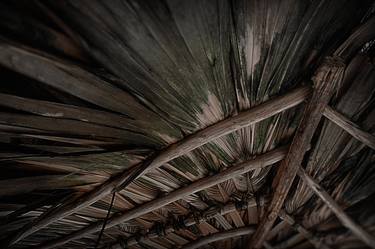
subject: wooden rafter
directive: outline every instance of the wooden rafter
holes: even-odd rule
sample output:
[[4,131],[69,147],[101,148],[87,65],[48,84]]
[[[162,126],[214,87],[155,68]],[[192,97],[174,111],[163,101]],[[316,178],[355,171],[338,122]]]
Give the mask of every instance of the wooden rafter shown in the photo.
[[254,232],[255,228],[253,227],[241,227],[243,228],[239,228],[225,231],[217,233],[204,237],[185,246],[181,248],[184,249],[193,249],[198,248],[204,245],[206,245],[213,242],[227,239],[240,236],[249,235]]
[[[199,214],[194,216],[190,215],[182,220],[184,227],[189,227],[194,225],[198,223],[204,222],[210,219],[214,218],[218,215],[225,215],[234,211],[238,211],[252,207],[256,207],[258,204],[254,197],[245,201],[237,203],[227,203],[225,206],[211,207],[207,210],[206,210]],[[144,236],[138,236],[138,235],[128,238],[124,240],[126,245],[129,246],[135,245],[145,240],[148,240],[160,237],[160,232],[155,231],[155,229],[151,229],[146,233],[140,233]],[[167,235],[176,231],[176,224],[166,224],[163,228],[162,234]],[[121,249],[123,244],[119,242],[114,244],[109,248],[113,249]],[[106,247],[102,248],[105,249]]]
[[372,248],[375,248],[375,237],[369,233],[365,230],[348,216],[344,211],[328,193],[311,177],[306,173],[304,169],[300,168],[298,170],[298,176],[317,194],[332,211],[345,227],[347,228],[367,245]]
[[280,222],[271,229],[267,236],[267,240],[271,240],[276,236],[284,229],[288,226],[288,223],[286,221],[282,220],[280,221],[282,222]]
[[[196,181],[186,187],[174,191],[165,196],[140,205],[135,208],[125,212],[122,214],[118,214],[113,216],[108,220],[106,228],[109,228],[141,216],[145,214],[153,211],[187,196],[226,181],[234,177],[256,169],[260,169],[274,164],[280,161],[285,157],[287,150],[286,148],[280,148],[256,157],[255,159],[243,162],[233,166],[219,173]],[[89,226],[68,235],[52,241],[38,247],[40,249],[46,249],[53,248],[60,246],[73,240],[78,239],[88,234],[95,233],[101,229],[103,221],[95,222]]]
[[[283,220],[284,220],[290,225],[304,237],[316,248],[319,249],[329,249],[329,247],[325,244],[318,238],[312,233],[296,221],[292,216],[288,214],[283,210],[282,210],[279,215],[279,217]],[[274,248],[278,248],[280,247],[276,247]]]
[[371,148],[375,150],[375,136],[365,131],[349,119],[342,114],[333,109],[332,108],[327,106],[327,107],[324,111],[323,115],[350,134],[351,135],[358,140]]
[[274,98],[247,111],[242,112],[238,115],[219,122],[185,138],[185,139],[168,147],[155,157],[133,167],[110,179],[98,187],[78,199],[71,199],[55,208],[48,211],[48,215],[43,215],[30,224],[26,225],[13,236],[2,243],[3,246],[10,245],[15,243],[52,223],[69,215],[101,199],[114,191],[120,187],[120,189],[124,188],[135,179],[139,177],[148,171],[157,168],[170,161],[222,136],[268,118],[276,114],[291,108],[303,102],[310,95],[310,89],[307,87],[301,87],[283,96]]
[[[331,219],[334,215],[335,214],[332,214],[322,220],[317,224],[315,225],[321,225]],[[318,241],[327,246],[328,246],[327,242],[325,242],[324,238],[319,237],[319,238],[313,234],[312,235],[314,236],[314,240]],[[284,244],[279,244],[275,245],[276,248],[283,249],[288,248],[289,244],[285,243],[286,244],[282,243]],[[299,237],[300,239],[301,233],[301,231],[300,233],[294,235],[289,239],[295,241],[297,241]],[[283,212],[285,212],[283,209],[278,216],[283,220],[278,225],[284,222],[284,223],[288,224],[283,217]],[[350,206],[346,206],[342,208],[343,210],[347,209],[351,206],[355,204],[356,203],[351,203],[351,205]],[[270,236],[277,226],[274,226],[269,234]],[[273,237],[268,236],[268,240],[271,240]],[[312,233],[308,230],[309,229],[303,228],[306,229],[307,233]],[[310,241],[309,242],[310,244],[314,244]],[[296,173],[299,175],[299,172]]]
[[273,224],[276,220],[295,177],[298,169],[309,146],[314,133],[321,119],[324,110],[342,78],[344,70],[344,64],[339,58],[327,58],[317,72],[314,78],[314,90],[311,98],[305,108],[302,119],[298,127],[290,148],[286,157],[282,162],[273,181],[273,186],[275,190],[273,198],[268,209],[264,215],[258,227],[249,244],[249,248],[261,248],[266,238],[268,233],[271,229]]
[[[114,225],[127,226],[147,233],[140,241],[159,249],[167,249],[170,242],[186,249],[235,236],[255,234],[253,243],[272,249],[270,242],[285,226],[293,226],[299,233],[276,245],[274,249],[309,241],[317,248],[323,248],[325,240],[319,240],[283,210],[283,203],[296,174],[304,178],[300,163],[322,115],[371,148],[375,148],[375,137],[350,120],[359,107],[367,115],[373,99],[369,78],[373,78],[372,65],[360,61],[361,67],[351,62],[374,52],[375,18],[372,3],[342,4],[348,8],[337,8],[338,2],[322,1],[312,4],[295,1],[293,8],[284,3],[241,1],[214,1],[202,4],[144,1],[140,3],[132,0],[122,3],[107,3],[95,2],[89,7],[84,3],[39,3],[25,4],[1,3],[4,22],[0,24],[0,68],[8,82],[2,87],[0,95],[0,141],[5,150],[0,152],[0,162],[5,165],[5,177],[0,184],[5,186],[3,195],[12,195],[3,201],[5,218],[0,220],[5,231],[0,232],[0,248],[35,246],[39,248],[65,247],[86,248],[88,239],[97,239],[96,233],[105,223],[99,219],[105,211],[111,193],[123,190],[113,206],[117,213],[110,217],[105,244],[121,232]],[[185,226],[197,223],[196,215],[175,201],[183,197],[192,206],[204,209],[217,201],[226,202],[246,190],[257,197],[268,190],[264,179],[274,180],[272,187],[275,192],[270,209],[253,207],[254,199],[248,202],[248,225],[232,203],[215,210],[217,219],[224,229],[232,229],[231,219],[238,229],[220,232],[208,223],[201,227],[202,233],[216,233],[190,243],[184,238],[163,237],[154,241],[159,222],[176,209],[183,212]],[[367,87],[353,87],[352,95],[337,99],[344,115],[326,105],[330,96],[317,96],[323,91],[317,83],[338,82],[342,63],[335,61],[317,74],[314,93],[294,137],[296,117],[291,112],[271,117],[305,101],[312,92],[308,87],[296,89],[294,99],[289,95],[273,98],[273,93],[290,91],[289,86],[305,75],[355,27],[355,31],[332,55],[353,65],[346,76],[348,87],[353,77]],[[370,161],[373,156],[353,147],[352,140],[336,126],[323,124],[326,140],[319,140],[314,150],[325,159],[338,153],[358,156]],[[311,187],[338,216],[341,221],[367,244],[374,246],[374,238],[351,220],[330,196],[311,177]],[[99,177],[82,188],[79,183],[37,184],[31,180],[58,179],[48,171],[66,171],[75,174],[82,169]],[[353,179],[347,178],[338,185],[348,181],[363,198],[371,198],[368,187],[373,187],[372,174],[366,172],[368,165],[361,162]],[[72,188],[74,193],[56,202],[52,199],[24,205],[43,195],[56,197],[52,191],[61,188]],[[219,167],[223,157],[225,162],[238,158],[240,163],[215,175],[201,176],[208,170]],[[274,179],[268,179],[271,160],[283,162]],[[316,172],[324,171],[322,177],[341,160],[334,163],[317,163]],[[289,150],[266,151],[292,138],[293,142]],[[305,206],[296,207],[304,198],[297,198],[290,203],[292,210],[304,211]],[[121,159],[99,155],[114,148]],[[202,211],[202,221],[214,216],[213,209]],[[305,188],[296,189],[296,197],[304,197]],[[244,227],[256,222],[257,217],[261,228]],[[344,102],[355,98],[356,108]],[[128,239],[129,244],[138,242],[138,236]],[[248,155],[265,153],[250,161]],[[19,194],[33,191],[25,200]],[[22,184],[23,189],[13,189],[12,184]],[[277,216],[282,222],[272,227]],[[154,220],[156,224],[153,230],[147,230]],[[184,230],[189,238],[195,238],[188,230]],[[9,40],[13,39],[28,45],[24,46]],[[174,227],[167,227],[165,232],[173,232]],[[191,186],[184,185],[185,179],[190,180]],[[25,23],[18,17],[25,13]],[[31,172],[18,172],[21,167]],[[36,46],[41,51],[25,46]],[[231,211],[228,218],[221,216]],[[347,200],[353,205],[354,197]],[[131,147],[133,152],[122,150]],[[319,32],[329,26],[327,32]],[[359,186],[362,179],[367,181]]]

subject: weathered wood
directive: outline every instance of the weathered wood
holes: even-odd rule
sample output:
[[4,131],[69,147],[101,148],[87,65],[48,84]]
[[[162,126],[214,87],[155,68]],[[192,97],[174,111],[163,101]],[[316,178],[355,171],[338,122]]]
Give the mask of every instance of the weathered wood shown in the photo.
[[[18,99],[10,104],[0,96],[7,107],[1,107],[3,113],[7,112],[0,127],[9,132],[2,132],[0,160],[6,171],[3,177],[21,177],[58,171],[62,161],[61,171],[92,170],[105,181],[112,171],[98,165],[113,162],[112,157],[66,159],[54,158],[24,160],[24,155],[32,156],[38,153],[44,156],[57,155],[43,152],[42,146],[54,146],[62,152],[66,142],[79,145],[100,146],[103,151],[127,147],[127,134],[106,128],[117,128],[146,136],[149,140],[161,142],[146,148],[157,148],[156,152],[140,165],[139,157],[145,156],[145,149],[134,146],[137,153],[125,167],[137,167],[117,178],[116,172],[108,182],[114,183],[104,191],[77,199],[61,200],[47,213],[37,208],[14,225],[4,226],[0,233],[1,239],[42,214],[41,219],[48,219],[57,212],[55,221],[12,247],[23,248],[72,233],[102,218],[108,203],[108,193],[125,188],[116,199],[116,210],[129,210],[154,199],[163,197],[162,193],[168,193],[213,172],[237,158],[241,162],[253,155],[264,153],[279,144],[291,140],[301,113],[301,108],[291,110],[217,139],[151,171],[147,171],[150,165],[170,145],[208,126],[266,101],[275,94],[287,92],[297,79],[304,79],[324,56],[335,48],[356,27],[366,22],[373,13],[371,0],[355,1],[272,1],[224,0],[202,1],[151,1],[147,0],[111,1],[47,1],[25,4],[8,0],[6,4],[20,9],[10,14],[5,9],[0,12],[11,17],[9,22],[0,23],[15,29],[14,36],[9,30],[2,33],[9,38],[29,42],[37,35],[41,42],[34,47],[65,50],[64,40],[75,41],[78,49],[83,48],[92,61],[85,65],[75,65],[75,61],[66,61],[5,41],[25,53],[6,48],[0,43],[0,68],[5,83],[0,91],[70,104],[64,107],[44,102],[33,103],[28,99]],[[214,203],[237,198],[247,191],[257,196],[270,191],[266,186],[274,172],[268,167],[234,178],[107,230],[107,241],[121,235],[127,235],[136,229],[142,231],[176,213],[189,214],[189,206],[203,210]],[[324,175],[337,166],[340,160],[333,159],[358,152],[363,146],[335,125],[326,121],[322,127],[328,135],[334,130],[340,133],[329,136],[342,143],[318,143],[314,151],[333,151],[322,154],[322,164],[315,167],[315,171]],[[373,53],[373,42],[368,34],[375,34],[372,23],[349,40],[336,55],[348,62],[358,50],[364,58]],[[254,222],[264,214],[266,208],[250,208],[245,218],[236,211],[229,215],[216,218],[224,230]],[[173,245],[179,247],[199,237],[188,228],[155,240],[144,247],[165,249]],[[345,187],[345,180],[350,183],[357,194],[349,200],[365,197],[373,181],[362,166],[360,172],[371,181],[361,182],[361,174],[352,179],[332,179],[337,186]],[[374,80],[370,63],[361,63],[363,67],[353,66],[344,89],[354,82],[368,83]],[[339,100],[338,110],[352,119],[359,108],[365,119],[374,97],[369,93],[364,104],[351,107],[349,103]],[[130,94],[144,108],[154,114],[150,119],[143,111],[127,110],[129,100],[118,98],[124,92]],[[64,244],[62,248],[86,248],[97,235],[87,233],[84,238]],[[19,195],[5,199],[2,214],[7,214],[19,207]],[[297,198],[288,203],[288,210],[295,210],[302,214],[307,207],[298,205],[304,199]],[[73,105],[89,107],[99,111],[83,113],[81,109],[64,109],[64,117],[60,117],[59,110]],[[204,234],[217,232],[218,228],[205,222],[197,227]],[[31,19],[22,18],[22,13],[38,21],[43,26],[27,29],[33,25],[18,25]],[[63,218],[57,217],[75,207],[75,200],[83,208]],[[57,31],[62,39],[52,40],[48,34],[44,42],[43,32]],[[232,247],[236,244],[231,239],[215,244],[219,247]],[[311,190],[297,188],[294,193],[300,197]],[[314,223],[319,217],[304,217],[306,224]],[[88,193],[98,186],[89,186],[81,189],[82,193]],[[110,119],[107,112],[130,120]],[[283,221],[271,230],[275,233],[287,223]],[[281,233],[277,240],[285,241],[285,234]],[[12,155],[23,159],[9,161]],[[346,99],[357,97],[359,104],[362,93]],[[84,127],[73,129],[82,122],[86,123]],[[103,198],[87,207],[96,198]],[[59,129],[52,120],[63,126]],[[300,233],[299,242],[305,242]],[[272,247],[264,241],[265,248]],[[145,142],[140,136],[136,141]],[[325,241],[332,239],[333,233]]]
[[152,169],[157,168],[170,161],[220,137],[242,128],[261,121],[283,111],[293,107],[304,101],[310,95],[310,89],[307,87],[301,87],[283,96],[277,97],[270,100],[249,110],[243,112],[238,115],[219,122],[185,138],[184,140],[170,146],[159,154],[152,160],[136,166],[114,177],[77,200],[70,200],[56,208],[47,216],[42,216],[24,227],[6,243],[13,244],[31,234],[52,223],[77,211],[101,199],[119,187],[124,188],[133,180]]
[[327,58],[317,72],[314,78],[314,90],[311,98],[304,110],[303,116],[297,129],[287,156],[282,162],[273,181],[273,186],[275,190],[273,198],[268,209],[264,215],[249,245],[249,248],[261,248],[280,211],[295,177],[298,169],[309,146],[314,133],[321,119],[323,112],[335,90],[342,78],[344,70],[344,64],[338,58]]
[[199,239],[182,247],[182,249],[194,249],[208,244],[214,242],[231,238],[236,237],[248,235],[254,232],[255,228],[253,227],[241,227],[243,228],[239,228],[225,231],[216,233]]
[[[243,162],[233,166],[215,175],[204,178],[201,179],[192,183],[186,187],[174,191],[163,197],[158,198],[141,205],[122,214],[118,214],[113,216],[108,220],[106,228],[112,227],[158,209],[162,207],[194,193],[205,189],[226,181],[232,178],[256,169],[260,169],[271,165],[282,160],[286,156],[287,148],[280,148],[258,156],[255,159]],[[46,244],[36,247],[42,249],[54,248],[89,234],[99,231],[104,221],[99,221],[87,227],[61,238],[48,242]]]
[[[197,215],[190,215],[182,220],[184,227],[189,227],[194,225],[198,223],[204,222],[210,219],[214,218],[218,215],[225,215],[234,211],[239,211],[245,209],[249,207],[257,207],[256,199],[252,198],[240,203],[229,203],[222,207],[219,206],[215,207],[211,207],[207,210],[204,211]],[[132,246],[137,244],[142,241],[147,240],[154,239],[160,237],[160,231],[154,231],[157,229],[151,229],[146,233],[140,233],[144,236],[138,236],[138,235],[127,238],[124,242],[127,246]],[[167,235],[176,231],[175,229],[176,225],[169,223],[163,227],[162,235]],[[122,249],[122,243],[116,243],[109,247],[112,249]],[[103,247],[102,249],[109,248],[107,247]]]
[[[301,233],[300,233],[298,233],[294,236],[292,236],[282,241],[276,245],[273,245],[274,249],[289,248],[293,248],[297,246],[299,244],[307,240],[306,239]],[[310,245],[310,242],[309,243]]]
[[343,129],[355,138],[366,145],[375,150],[375,136],[365,131],[349,119],[342,114],[338,112],[332,108],[328,106],[325,108],[323,115],[331,121]]
[[[331,247],[329,247],[325,244],[318,238],[316,238],[316,236],[300,224],[296,222],[294,218],[288,214],[283,210],[279,213],[279,217],[283,220],[284,220],[290,225],[297,231],[313,245],[314,245],[315,248],[320,249],[328,249]],[[281,247],[277,246],[274,248],[281,249]]]
[[278,235],[284,228],[285,230],[288,225],[289,224],[285,221],[283,220],[280,222],[271,229],[267,236],[267,240],[269,241],[271,240],[277,235]]
[[[327,223],[327,221],[332,220],[332,219],[335,215],[332,211],[332,214],[319,221],[319,223],[316,223],[312,226],[317,227]],[[324,237],[318,237],[314,235],[315,239],[320,241],[327,246],[329,245],[327,244],[332,242],[327,242]],[[344,211],[358,203],[356,202],[352,203],[344,203],[349,205],[343,206],[340,207],[344,210]],[[284,244],[279,244],[275,246],[280,249],[284,249],[288,248],[288,245]],[[292,240],[292,237],[296,237],[293,240],[293,241],[297,241],[300,236],[300,232],[299,234],[293,235],[290,239]],[[281,211],[279,215],[279,216],[282,220],[282,217],[281,217],[284,211]],[[312,244],[310,241],[306,242],[310,245]],[[272,232],[275,228],[276,226],[270,231]],[[282,221],[288,224],[285,220]],[[272,238],[268,237],[268,241],[269,240]],[[306,228],[307,232],[309,232]],[[299,174],[298,171],[297,174]]]
[[369,233],[365,230],[346,214],[345,212],[329,194],[311,177],[306,173],[304,169],[300,167],[298,170],[298,176],[317,194],[332,211],[345,227],[347,228],[367,245],[372,248],[375,248],[375,237]]

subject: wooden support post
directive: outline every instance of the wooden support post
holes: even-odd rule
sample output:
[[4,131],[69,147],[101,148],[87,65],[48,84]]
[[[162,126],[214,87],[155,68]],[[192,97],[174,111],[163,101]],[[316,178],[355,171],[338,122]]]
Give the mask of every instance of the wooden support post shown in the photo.
[[[192,194],[226,181],[235,177],[256,169],[260,169],[274,164],[282,160],[285,156],[287,152],[287,148],[280,148],[258,156],[254,159],[232,166],[225,170],[215,175],[200,179],[183,188],[174,191],[163,197],[155,199],[151,201],[138,206],[122,214],[118,214],[111,217],[107,222],[106,228],[109,228],[119,224],[141,216]],[[87,227],[63,237],[49,242],[36,248],[43,249],[48,249],[57,247],[76,239],[83,237],[88,234],[95,233],[101,229],[103,221],[99,221]]]
[[372,248],[375,248],[375,238],[349,217],[344,211],[328,193],[311,177],[306,173],[304,169],[299,168],[298,173],[299,177],[317,194],[332,211],[345,227],[347,228],[361,240],[367,245]]
[[221,232],[210,235],[197,240],[181,248],[182,249],[193,249],[198,248],[204,245],[206,245],[213,242],[241,236],[248,235],[254,232],[254,227],[241,227],[243,228],[239,228]]
[[274,115],[291,108],[303,102],[310,94],[311,90],[307,87],[302,87],[292,91],[286,95],[274,98],[249,110],[242,112],[238,115],[219,122],[185,138],[179,142],[168,147],[155,157],[133,167],[111,178],[101,185],[78,199],[70,199],[57,207],[50,209],[46,215],[42,215],[33,222],[25,226],[10,238],[6,241],[2,241],[1,246],[5,248],[36,232],[50,224],[78,211],[79,210],[92,204],[110,194],[117,189],[123,189],[134,180],[144,174],[148,171],[156,168],[205,144],[232,132],[248,126],[266,119]]
[[314,133],[321,119],[324,110],[339,84],[342,79],[344,68],[343,62],[338,58],[331,57],[326,59],[313,78],[314,84],[314,89],[313,94],[309,102],[306,106],[301,120],[286,157],[282,162],[278,170],[275,178],[273,184],[275,190],[273,198],[268,209],[264,215],[258,227],[249,244],[249,248],[261,248],[267,237],[268,232],[270,231],[275,220],[276,220],[295,177],[298,169],[309,146]]
[[340,113],[328,106],[325,108],[323,115],[331,121],[343,129],[355,138],[366,145],[375,150],[375,136],[369,133],[364,131],[358,126],[349,119]]

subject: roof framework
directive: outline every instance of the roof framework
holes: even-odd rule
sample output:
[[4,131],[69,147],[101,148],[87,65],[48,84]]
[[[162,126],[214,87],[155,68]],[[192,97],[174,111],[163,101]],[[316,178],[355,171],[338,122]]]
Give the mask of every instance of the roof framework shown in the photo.
[[[373,3],[364,1],[360,3],[331,1],[304,3],[296,1],[231,1],[220,0],[192,3],[188,1],[114,1],[108,4],[97,1],[35,2],[1,3],[0,72],[5,80],[16,82],[0,87],[0,104],[1,162],[5,174],[0,181],[0,203],[4,210],[0,223],[2,230],[0,241],[2,248],[108,248],[211,248],[210,244],[217,248],[359,248],[364,245],[375,249],[375,212],[371,204],[374,198],[375,174],[373,169],[375,144],[374,127],[375,80],[374,57],[375,21]],[[23,15],[27,21],[21,22],[16,18]]]

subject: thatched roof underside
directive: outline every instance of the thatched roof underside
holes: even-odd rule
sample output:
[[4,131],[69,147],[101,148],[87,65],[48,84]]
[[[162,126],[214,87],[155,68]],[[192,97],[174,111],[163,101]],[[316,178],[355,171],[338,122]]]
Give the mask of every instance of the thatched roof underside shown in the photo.
[[17,249],[78,248],[128,248],[132,249],[209,248],[229,249],[266,248],[375,248],[375,59],[375,5],[373,1],[337,0],[208,0],[110,0],[18,1],[4,0],[0,5],[0,247]]

